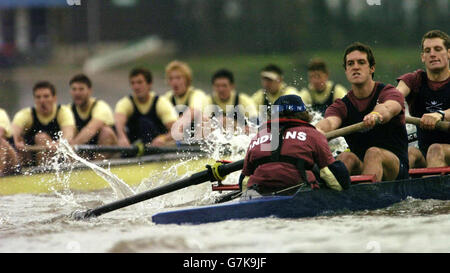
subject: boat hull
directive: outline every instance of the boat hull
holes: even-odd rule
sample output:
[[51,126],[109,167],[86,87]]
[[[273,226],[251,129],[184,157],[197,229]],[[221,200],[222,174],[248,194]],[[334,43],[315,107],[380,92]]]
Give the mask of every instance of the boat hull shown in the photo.
[[242,201],[225,204],[158,213],[152,217],[152,221],[157,224],[198,224],[235,219],[247,219],[265,217],[292,218],[312,217],[340,211],[349,211],[370,210],[384,208],[411,197],[419,199],[429,199],[450,200],[450,175],[394,181],[358,184],[345,191],[339,192],[328,189],[301,191],[292,196],[278,196],[262,197],[247,201]]

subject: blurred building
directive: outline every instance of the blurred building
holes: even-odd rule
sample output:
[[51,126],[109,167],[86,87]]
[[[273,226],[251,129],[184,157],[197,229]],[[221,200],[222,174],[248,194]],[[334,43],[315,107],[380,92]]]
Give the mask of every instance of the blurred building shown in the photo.
[[0,65],[15,62],[38,63],[51,58],[58,60],[65,58],[81,61],[101,47],[134,41],[151,35],[155,35],[166,41],[173,41],[182,54],[211,52],[218,53],[249,52],[266,54],[297,51],[307,49],[318,49],[341,48],[355,40],[383,46],[415,46],[423,33],[432,28],[439,28],[446,31],[450,24],[449,4],[448,0],[287,0],[283,1],[265,0],[0,0]]

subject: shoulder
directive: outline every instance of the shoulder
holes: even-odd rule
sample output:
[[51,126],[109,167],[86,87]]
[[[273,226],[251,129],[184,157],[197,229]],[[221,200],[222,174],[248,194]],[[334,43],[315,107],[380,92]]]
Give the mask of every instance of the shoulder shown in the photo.
[[384,102],[388,100],[394,100],[398,102],[402,105],[403,105],[404,101],[404,97],[403,95],[397,88],[390,84],[386,84],[384,88],[382,89],[380,93],[379,100],[382,102]]
[[286,86],[285,91],[286,89],[285,94],[297,94],[298,96],[298,91],[299,93],[298,89],[292,86]]
[[70,106],[68,105],[60,105],[60,109],[59,110],[58,115],[72,115],[72,110]]
[[164,93],[165,94],[160,95],[160,97],[164,97],[170,100],[171,99],[173,95],[173,91],[171,90],[169,90]]
[[335,86],[334,90],[335,96],[336,98],[340,98],[344,97],[347,93],[347,89],[343,86],[340,84],[335,84]]
[[129,103],[131,104],[132,102],[129,96],[125,96],[121,98],[117,103],[118,104],[124,104]]
[[192,91],[193,93],[193,94],[197,95],[201,95],[206,96],[206,93],[201,89],[195,88],[194,87]]
[[213,101],[212,96],[213,95],[206,95],[205,98],[205,104],[207,105],[212,104]]
[[3,117],[7,117],[8,118],[9,117],[6,111],[5,110],[0,108],[0,118]]
[[99,116],[105,115],[107,113],[108,115],[112,114],[112,109],[109,104],[102,100],[97,100],[95,105],[92,110],[92,114],[98,117]]
[[304,88],[302,89],[298,92],[297,91],[297,95],[301,97],[304,103],[309,105],[312,104],[312,99],[309,91],[307,90],[309,89]]
[[94,108],[111,108],[110,106],[106,101],[99,99],[98,101],[97,99],[96,106],[95,104]]
[[347,107],[343,99],[347,97],[347,95],[342,98],[339,98],[334,101],[327,109],[324,116],[325,118],[329,117],[334,116],[338,117],[344,120],[347,114]]
[[65,126],[74,125],[75,123],[74,119],[74,115],[71,109],[71,108],[66,105],[61,105],[59,111],[57,115],[57,119],[61,126]]
[[16,116],[31,116],[32,114],[32,108],[30,107],[26,107],[28,108],[24,108],[18,111],[15,115]]
[[264,95],[264,91],[261,89],[257,90],[252,96],[251,95],[252,99],[257,99],[263,96]]
[[401,76],[397,78],[397,82],[402,81],[412,90],[416,89],[419,85],[420,86],[422,79],[423,74],[424,76],[424,70],[420,69],[416,70],[416,71],[404,74]]
[[244,102],[253,103],[252,98],[248,95],[244,93],[239,92],[238,95],[239,93],[239,101],[242,102],[240,101]]
[[206,99],[207,94],[203,91],[204,90],[194,88],[192,91],[192,92],[191,96],[195,99],[202,99],[202,100]]
[[168,98],[164,95],[158,95],[158,102],[157,100],[156,105],[168,105],[172,106],[172,104]]
[[[388,94],[401,95],[400,91],[394,86],[390,84],[385,84],[380,94]],[[381,84],[383,83],[377,83],[377,85]]]

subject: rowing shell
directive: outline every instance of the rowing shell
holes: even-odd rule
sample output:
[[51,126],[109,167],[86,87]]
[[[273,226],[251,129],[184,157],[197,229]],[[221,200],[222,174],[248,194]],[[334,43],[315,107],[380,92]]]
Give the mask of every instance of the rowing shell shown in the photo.
[[[50,193],[63,190],[80,191],[92,191],[99,190],[111,187],[109,183],[99,176],[91,169],[82,164],[61,166],[58,172],[46,167],[40,168],[34,168],[22,174],[0,177],[0,196],[4,195],[23,194],[33,194]],[[141,184],[143,180],[158,174],[174,164],[179,164],[176,169],[178,177],[189,171],[202,170],[206,164],[212,164],[213,160],[205,158],[197,160],[186,161],[186,155],[170,153],[171,154],[160,154],[127,159],[113,159],[105,163],[99,162],[95,165],[108,169],[114,175],[130,186],[137,186]],[[204,157],[204,155],[192,153],[190,156],[195,156]],[[179,163],[183,160],[183,164]]]
[[198,224],[236,219],[246,219],[266,217],[293,218],[313,217],[341,211],[354,211],[378,209],[388,207],[409,197],[420,199],[427,199],[450,200],[450,174],[444,175],[385,182],[365,183],[353,185],[347,190],[339,192],[330,189],[312,190],[308,189],[300,191],[292,196],[267,196],[245,201],[234,202],[225,204],[158,213],[152,217],[152,221],[157,224]]

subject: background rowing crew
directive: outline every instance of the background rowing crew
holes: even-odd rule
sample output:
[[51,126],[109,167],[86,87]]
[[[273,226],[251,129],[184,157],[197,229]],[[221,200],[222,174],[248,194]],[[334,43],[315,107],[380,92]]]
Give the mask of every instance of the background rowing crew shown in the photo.
[[[93,97],[92,83],[88,77],[82,74],[74,76],[69,82],[72,104],[58,105],[55,87],[46,81],[36,83],[33,88],[34,106],[16,112],[11,125],[6,111],[0,110],[0,175],[17,171],[22,166],[41,164],[54,153],[57,145],[54,141],[64,137],[71,144],[91,144],[127,146],[140,142],[153,146],[176,145],[172,136],[201,138],[205,136],[196,121],[208,121],[213,117],[223,122],[247,129],[248,121],[261,122],[260,106],[272,106],[282,96],[296,96],[300,101],[290,100],[294,104],[285,104],[286,111],[274,111],[283,115],[279,120],[270,120],[261,127],[277,122],[281,126],[279,134],[283,135],[291,130],[306,130],[309,119],[298,115],[309,110],[319,111],[325,117],[316,124],[317,131],[323,134],[362,121],[369,130],[351,134],[345,137],[350,150],[340,154],[337,159],[341,163],[333,165],[334,160],[326,152],[321,160],[312,153],[296,153],[296,149],[280,148],[277,153],[307,162],[304,170],[311,171],[314,165],[319,165],[319,174],[331,172],[337,183],[347,175],[340,166],[345,166],[349,174],[375,174],[378,180],[393,180],[407,177],[409,168],[448,166],[450,161],[450,133],[434,130],[438,121],[450,121],[450,40],[448,34],[438,30],[431,30],[422,37],[420,54],[425,70],[420,69],[397,78],[397,87],[374,80],[376,62],[371,47],[357,42],[346,48],[343,59],[344,72],[352,90],[347,92],[343,86],[331,81],[325,62],[317,59],[312,60],[308,67],[308,86],[299,91],[284,82],[282,70],[275,65],[269,65],[260,71],[261,88],[250,97],[236,90],[233,73],[225,68],[214,73],[211,80],[213,92],[209,95],[192,85],[192,71],[186,63],[175,61],[168,64],[164,74],[171,90],[159,96],[152,88],[152,74],[148,70],[140,68],[133,69],[128,76],[132,91],[117,102],[114,113],[107,103]],[[290,176],[293,183],[307,179],[302,170],[287,166],[293,162],[280,162],[281,168],[274,168],[277,162],[259,162],[255,147],[251,147],[246,156],[247,164],[253,159],[260,163],[245,171],[246,175],[253,176],[250,185],[264,184],[268,179],[258,179],[258,172],[278,174],[283,172],[283,182]],[[411,116],[420,118],[420,124],[417,128],[418,148],[408,145],[405,123],[405,100]],[[28,145],[39,145],[48,148],[33,154],[27,150]],[[112,157],[106,154],[84,154],[89,159]],[[326,151],[323,145],[316,143],[318,149]],[[279,175],[268,181],[278,185],[276,179]],[[187,135],[184,128],[193,129]],[[300,143],[291,145],[298,148]],[[283,126],[288,119],[288,127]]]

